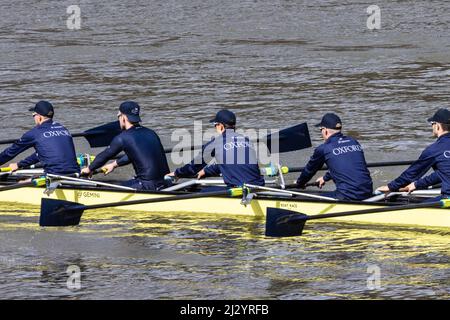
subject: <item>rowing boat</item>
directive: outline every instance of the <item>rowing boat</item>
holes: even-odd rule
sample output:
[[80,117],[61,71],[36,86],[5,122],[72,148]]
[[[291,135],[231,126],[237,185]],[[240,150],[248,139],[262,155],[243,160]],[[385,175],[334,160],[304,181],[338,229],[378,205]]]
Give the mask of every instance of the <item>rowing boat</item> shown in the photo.
[[[243,216],[250,216],[258,218],[264,218],[268,207],[285,209],[310,215],[387,207],[401,204],[398,199],[394,202],[365,202],[331,201],[271,192],[273,193],[258,193],[244,205],[241,198],[223,197],[202,198],[123,206],[118,208],[129,212],[168,213],[185,214],[183,213],[196,214],[231,215],[236,217]],[[47,198],[77,202],[86,205],[94,205],[112,202],[148,199],[163,197],[170,197],[186,193],[173,191],[148,192],[138,191],[118,190],[107,188],[74,185],[60,186],[48,195],[44,192],[46,187],[25,187],[18,189],[0,191],[0,202],[36,205],[40,205],[42,198]],[[332,218],[328,220],[355,223],[443,228],[450,228],[450,209],[430,208],[420,208],[406,211],[397,211]]]

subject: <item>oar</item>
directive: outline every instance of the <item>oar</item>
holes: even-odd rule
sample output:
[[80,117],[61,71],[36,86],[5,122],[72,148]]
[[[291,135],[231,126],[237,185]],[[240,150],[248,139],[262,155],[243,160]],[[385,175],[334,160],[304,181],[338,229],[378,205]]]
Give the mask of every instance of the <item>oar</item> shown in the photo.
[[[19,171],[23,170],[27,170],[42,169],[43,167],[43,165],[37,164],[36,165],[32,165],[27,167],[21,167],[17,170],[13,172],[17,173]],[[13,173],[11,167],[1,167],[0,169],[0,173]]]
[[285,190],[281,189],[267,187],[263,186],[259,186],[250,184],[244,184],[244,188],[245,187],[255,190],[262,190],[281,193],[287,194],[293,196],[293,195],[297,195],[312,198],[329,201],[336,201],[338,200],[330,197],[329,197],[318,195],[311,194]]
[[348,216],[368,214],[388,212],[421,208],[450,208],[450,199],[443,199],[439,201],[424,203],[395,206],[351,211],[325,214],[320,214],[309,216],[305,214],[283,209],[275,208],[267,208],[266,227],[266,236],[276,237],[299,236],[302,234],[306,221],[313,220]]
[[[406,160],[406,161],[383,162],[379,162],[367,163],[367,167],[370,168],[381,167],[398,166],[402,166],[411,165],[414,161],[410,160]],[[291,167],[283,166],[282,169],[282,173],[287,174],[285,173],[299,172],[303,171],[305,167]],[[320,170],[328,170],[328,168],[325,164]]]
[[106,208],[113,207],[154,203],[201,198],[221,196],[229,196],[234,197],[242,195],[242,188],[233,188],[228,190],[190,194],[185,194],[181,195],[138,200],[124,201],[85,206],[76,202],[46,198],[41,198],[41,203],[40,226],[71,226],[79,224],[81,216],[85,210]]
[[[273,135],[275,140],[278,134],[278,152],[282,153],[304,149],[312,146],[307,123],[303,123],[291,127],[280,130],[277,134],[270,134],[261,140],[257,139],[257,144],[261,141],[267,141],[267,146],[270,152],[272,152],[272,137]],[[91,137],[86,136],[86,138],[92,147],[105,146],[109,144],[114,136],[105,138],[104,136],[98,134]],[[92,134],[96,131],[102,133],[106,125],[86,131],[86,133]],[[198,150],[202,149],[202,145],[196,145],[198,146],[182,147],[181,150]],[[174,148],[165,148],[164,153],[171,153]],[[124,154],[120,154],[112,159],[120,159]],[[288,167],[282,167],[287,171],[284,173],[288,173]],[[91,160],[92,162],[96,156],[91,156]],[[265,168],[262,170],[270,170],[269,168]],[[75,134],[71,136],[77,135]]]
[[[274,134],[276,140],[278,136],[279,147],[278,145],[278,152],[283,153],[293,151],[300,150],[311,147],[312,145],[307,124],[308,123],[302,123],[282,130],[275,134]],[[267,142],[267,147],[272,154],[272,134],[270,134],[262,140]]]
[[42,186],[46,184],[46,180],[45,177],[40,178],[33,179],[29,182],[19,183],[14,184],[3,187],[0,187],[0,192],[5,191],[22,188],[25,187],[30,187],[28,186],[37,187]]
[[[309,182],[311,183],[307,183],[303,186],[306,188],[307,187],[319,187],[319,182]],[[294,189],[299,188],[297,184],[295,183],[291,184],[289,184],[285,185],[285,189]]]
[[[48,177],[59,180],[64,180],[67,184],[69,181],[73,181],[79,184],[79,183],[86,184],[102,186],[124,190],[132,191],[136,191],[136,189],[129,187],[113,184],[98,181],[94,180],[81,179],[79,178],[79,174],[75,174],[72,176],[67,175],[63,175],[47,174]],[[103,171],[97,170],[93,173],[97,174]]]
[[[278,132],[279,146],[278,151],[281,153],[308,148],[312,146],[308,129],[306,122],[301,124],[284,129]],[[108,146],[114,137],[121,133],[121,129],[118,121],[114,121],[86,131],[81,133],[76,133],[72,134],[72,137],[85,137],[92,148]],[[267,141],[267,146],[271,152],[271,141],[272,135],[269,135],[262,139]],[[7,140],[0,140],[0,144],[15,143],[19,139],[9,139]],[[191,146],[189,150],[197,150],[202,148],[202,146]],[[174,148],[164,148],[165,153],[171,153]],[[10,168],[2,168],[0,172],[10,171]],[[77,160],[80,165],[84,165],[79,158]],[[91,162],[95,157],[96,156],[91,156]],[[122,156],[120,155],[114,158],[119,158]],[[260,141],[258,138],[257,143]]]
[[433,189],[417,190],[410,192],[401,191],[399,192],[379,193],[375,192],[375,194],[373,197],[363,200],[365,202],[376,202],[395,196],[400,196],[407,197],[411,196],[434,197],[438,196],[442,193],[440,188],[438,189]]
[[[76,133],[72,134],[72,137],[84,137],[92,148],[108,146],[111,142],[113,138],[117,135],[121,133],[120,125],[118,121],[114,121],[85,131],[84,132]],[[16,142],[19,139],[9,139],[5,140],[0,140],[0,144],[8,144]]]
[[114,121],[88,130],[84,132],[80,133],[76,133],[71,136],[76,137],[85,137],[89,144],[91,148],[109,146],[113,138],[122,132],[122,130],[120,126],[119,121]]
[[[257,139],[256,143],[263,141],[267,141],[267,146],[270,152],[272,152],[272,137],[277,138],[279,143],[278,152],[282,153],[287,152],[299,150],[311,147],[312,145],[307,124],[308,123],[304,123],[280,130],[277,134],[270,134],[262,139]],[[202,145],[197,145],[180,149],[187,150],[198,150],[202,148]],[[173,150],[173,148],[164,148],[165,153],[171,153]]]
[[[298,125],[284,129],[278,132],[279,142],[279,152],[286,152],[308,148],[312,146],[307,125],[306,122]],[[108,146],[114,137],[121,133],[121,129],[118,121],[114,121],[85,131],[85,132],[72,134],[72,137],[85,137],[91,148]],[[7,140],[0,140],[0,144],[15,143],[19,139],[9,139]],[[271,151],[271,139],[272,135],[269,135],[264,138],[268,141],[268,147]],[[202,146],[191,146],[189,150],[197,150],[202,148]],[[174,148],[164,148],[165,153],[171,153]],[[85,163],[80,163],[80,159],[77,160],[81,166]],[[91,156],[91,160],[92,162],[95,156]],[[121,155],[115,157],[115,159],[120,158]],[[256,142],[260,142],[259,138]],[[9,170],[5,168],[5,172]]]

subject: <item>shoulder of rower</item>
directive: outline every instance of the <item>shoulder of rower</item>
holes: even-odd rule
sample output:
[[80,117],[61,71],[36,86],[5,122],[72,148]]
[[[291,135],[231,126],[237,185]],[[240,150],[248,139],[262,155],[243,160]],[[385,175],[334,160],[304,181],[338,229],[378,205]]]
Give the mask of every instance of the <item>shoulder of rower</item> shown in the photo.
[[440,155],[444,152],[446,152],[450,153],[450,136],[446,136],[448,137],[442,137],[424,149],[422,153],[422,156],[431,156],[436,155],[434,156]]
[[152,129],[142,126],[135,126],[133,129],[124,131],[130,134],[148,134],[157,135],[155,131]]
[[122,131],[122,132],[113,138],[110,144],[111,145],[123,144],[124,143],[124,139],[126,139],[127,133],[127,131]]
[[326,142],[322,144],[317,147],[316,148],[314,152],[316,155],[319,154],[324,155],[327,151],[328,150],[330,145]]
[[35,127],[24,133],[20,139],[20,141],[24,142],[25,141],[29,141],[36,140],[34,139],[38,136],[38,132],[37,127]]

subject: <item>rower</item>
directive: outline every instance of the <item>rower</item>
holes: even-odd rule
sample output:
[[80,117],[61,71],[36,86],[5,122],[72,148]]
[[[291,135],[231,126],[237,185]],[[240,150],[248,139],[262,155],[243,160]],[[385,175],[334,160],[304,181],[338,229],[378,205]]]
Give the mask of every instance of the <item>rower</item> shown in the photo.
[[[202,146],[202,152],[200,156],[194,159],[188,164],[177,169],[168,175],[177,178],[187,178],[195,176],[199,179],[206,177],[217,176],[221,174],[227,187],[239,187],[246,183],[260,186],[264,186],[264,179],[261,175],[257,159],[256,152],[249,138],[235,132],[236,126],[236,117],[234,113],[228,110],[224,109],[216,113],[215,117],[209,121],[214,124],[216,130],[219,135],[206,144]],[[215,158],[215,163],[207,165],[204,156],[209,155]],[[213,189],[220,189],[217,186]],[[211,191],[213,187],[207,189]]]
[[[164,177],[170,171],[164,150],[159,137],[153,130],[140,125],[141,119],[139,115],[140,111],[140,107],[136,102],[130,101],[126,101],[121,104],[119,108],[118,118],[122,132],[113,139],[109,147],[99,154],[91,164],[82,170],[82,174],[91,176],[93,172],[103,166],[103,170],[107,175],[117,167],[132,164],[136,174],[135,178],[123,183],[123,185],[140,190],[158,190],[167,186]],[[122,151],[126,152],[124,156],[106,165],[106,162],[114,157]]]
[[[440,199],[450,197],[450,111],[446,109],[439,109],[432,117],[428,119],[432,126],[433,136],[437,138],[435,142],[427,147],[421,154],[418,160],[417,160],[397,178],[386,185],[378,188],[377,191],[386,192],[399,191],[411,192],[417,189],[425,189],[429,186],[442,183],[441,192],[441,196],[434,198],[425,201],[436,201]],[[431,168],[435,169],[433,173],[427,176],[423,177]]]
[[8,164],[12,171],[41,162],[45,173],[65,175],[79,173],[80,169],[77,163],[74,145],[72,137],[68,130],[61,124],[53,120],[54,112],[53,105],[47,101],[39,101],[35,106],[29,109],[32,113],[36,126],[27,132],[11,146],[4,150],[0,155],[0,166],[14,158],[19,154],[32,147],[35,149],[35,153],[17,163]]
[[330,113],[326,113],[323,117],[320,123],[314,126],[321,128],[320,129],[324,143],[316,148],[311,158],[297,180],[297,184],[300,188],[304,188],[306,184],[325,163],[328,167],[328,172],[323,176],[316,179],[321,189],[327,181],[333,180],[336,186],[336,190],[332,192],[324,193],[324,195],[341,200],[363,200],[372,196],[372,180],[367,166],[362,147],[356,139],[342,134],[342,123],[340,118],[336,114]]

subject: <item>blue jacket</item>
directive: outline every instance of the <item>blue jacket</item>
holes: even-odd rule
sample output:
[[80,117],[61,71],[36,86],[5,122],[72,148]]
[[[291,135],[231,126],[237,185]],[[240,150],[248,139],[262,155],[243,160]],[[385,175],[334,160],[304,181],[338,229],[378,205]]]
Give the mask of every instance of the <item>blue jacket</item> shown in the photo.
[[368,171],[367,166],[362,148],[358,141],[339,132],[333,135],[323,144],[316,148],[313,155],[297,180],[297,184],[301,186],[307,183],[326,162],[329,170],[324,176],[324,181],[333,180],[336,185],[336,193],[339,199],[348,200],[363,200],[372,196],[373,188],[372,180]]
[[18,166],[23,168],[39,162],[43,164],[44,172],[52,174],[66,174],[79,173],[80,169],[77,163],[75,150],[72,137],[68,130],[60,124],[52,120],[48,120],[28,131],[17,141],[11,146],[4,150],[0,155],[0,166],[11,160],[24,151],[34,146],[36,152],[22,161],[18,162]]
[[93,162],[89,166],[90,170],[93,171],[103,166],[107,161],[123,151],[127,154],[116,161],[121,166],[131,163],[135,171],[137,179],[149,181],[155,181],[164,180],[164,176],[170,172],[165,153],[159,137],[153,130],[140,126],[135,126],[124,131],[114,138],[111,143],[104,151],[97,155]]
[[[417,160],[397,178],[388,184],[389,189],[392,191],[397,191],[398,189],[407,185],[415,181],[416,189],[424,189],[429,186],[440,183],[442,183],[441,192],[444,196],[450,196],[450,132],[441,136],[432,144],[425,149]],[[430,168],[434,168],[434,173],[422,178],[421,177],[428,172]]]
[[[195,158],[188,164],[175,170],[176,177],[193,177],[203,168],[207,176],[217,176],[221,174],[225,183],[229,187],[241,186],[245,183],[264,186],[264,179],[260,172],[258,164],[255,150],[247,137],[242,136],[231,129],[227,129],[221,136],[213,139],[202,147],[202,151],[201,155]],[[214,164],[207,165],[205,158],[214,158],[215,162]]]

